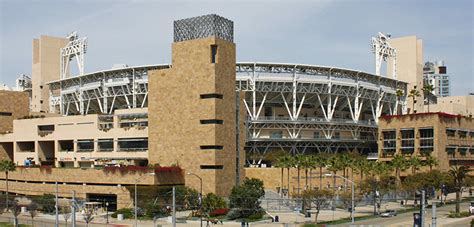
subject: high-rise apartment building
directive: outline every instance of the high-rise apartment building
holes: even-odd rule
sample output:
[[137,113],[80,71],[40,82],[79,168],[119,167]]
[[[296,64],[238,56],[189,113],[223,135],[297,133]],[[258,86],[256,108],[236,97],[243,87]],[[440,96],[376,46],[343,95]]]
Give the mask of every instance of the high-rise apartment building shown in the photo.
[[431,85],[435,88],[432,92],[435,96],[439,97],[443,97],[450,96],[450,85],[449,76],[447,73],[447,67],[443,61],[437,61],[433,62],[427,61],[423,68],[423,79],[424,85]]

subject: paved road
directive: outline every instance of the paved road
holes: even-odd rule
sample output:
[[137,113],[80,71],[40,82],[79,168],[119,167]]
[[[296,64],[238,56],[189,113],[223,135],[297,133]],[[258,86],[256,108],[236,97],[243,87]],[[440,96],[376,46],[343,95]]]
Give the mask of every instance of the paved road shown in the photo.
[[[368,226],[372,225],[373,227],[378,226],[384,227],[389,226],[413,226],[413,212],[407,212],[399,215],[395,217],[385,218],[376,218],[360,221],[356,221],[354,226]],[[455,219],[453,218],[448,218],[449,211],[453,211],[455,206],[453,205],[447,205],[449,206],[437,207],[437,220],[438,226],[469,226],[470,221],[474,217],[460,218]],[[431,225],[431,209],[426,209],[426,215],[425,222],[426,226]],[[469,207],[469,203],[461,203],[461,211],[467,211]],[[334,226],[351,226],[349,222],[348,224],[338,225]]]

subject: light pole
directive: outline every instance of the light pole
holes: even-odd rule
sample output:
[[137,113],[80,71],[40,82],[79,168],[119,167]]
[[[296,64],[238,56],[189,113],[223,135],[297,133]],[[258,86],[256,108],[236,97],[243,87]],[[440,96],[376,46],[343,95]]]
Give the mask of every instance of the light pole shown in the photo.
[[336,174],[325,174],[325,176],[335,176],[343,179],[347,181],[351,182],[352,185],[351,186],[352,195],[351,202],[351,223],[354,223],[354,193],[355,183],[352,181],[344,177],[340,176]]
[[135,222],[134,226],[137,227],[138,227],[137,218],[137,212],[138,208],[137,203],[138,203],[137,198],[138,200],[137,193],[137,185],[140,180],[145,176],[151,175],[155,175],[155,173],[153,172],[149,173],[147,173],[143,175],[142,175],[136,179],[134,187],[135,191],[134,200],[134,209],[135,207],[134,216]]
[[107,202],[105,203],[106,209],[106,225],[108,225],[109,224],[108,211],[109,202]]
[[203,216],[202,209],[202,192],[203,194],[202,189],[202,179],[199,175],[192,173],[189,172],[186,174],[196,176],[200,181],[200,195],[199,199],[200,199],[199,205],[200,213],[200,226],[202,227],[203,225],[202,214]]

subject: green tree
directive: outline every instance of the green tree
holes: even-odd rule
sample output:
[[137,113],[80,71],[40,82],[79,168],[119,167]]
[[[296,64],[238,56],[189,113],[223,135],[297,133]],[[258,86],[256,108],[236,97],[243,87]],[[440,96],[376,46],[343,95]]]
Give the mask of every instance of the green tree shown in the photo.
[[300,170],[305,167],[303,167],[305,161],[305,157],[306,156],[299,154],[294,157],[294,167],[296,167],[297,171],[297,192],[299,195],[301,187],[300,186]]
[[341,164],[338,157],[335,155],[334,155],[329,158],[327,163],[328,167],[327,170],[332,172],[333,174],[333,189],[337,188],[336,187],[336,179],[337,171],[338,171],[342,170],[341,165]]
[[33,201],[40,205],[42,208],[43,213],[50,214],[54,213],[55,211],[55,196],[52,194],[44,194],[41,196],[37,197],[33,199]]
[[[346,178],[348,177],[348,172],[345,171],[348,171],[348,167],[350,167],[352,162],[352,160],[349,156],[348,154],[344,153],[343,154],[339,154],[337,157],[338,161],[339,169],[343,171],[343,177]],[[344,179],[344,188],[347,188],[347,183]]]
[[424,164],[421,159],[417,156],[415,156],[409,159],[409,164],[412,170],[412,174],[415,174],[417,170],[419,170]]
[[240,186],[234,186],[229,197],[230,207],[237,209],[239,213],[239,217],[246,218],[255,213],[261,212],[260,201],[259,201],[265,194],[263,185],[263,181],[254,178],[250,179],[246,178]]
[[355,160],[353,164],[354,166],[355,171],[360,174],[360,180],[362,181],[364,178],[364,174],[365,174],[369,173],[370,169],[371,169],[372,165],[371,161],[370,161],[365,158],[360,158],[356,160]]
[[68,221],[72,214],[71,211],[71,207],[69,206],[61,206],[59,210],[63,217],[65,222],[65,226],[67,227],[68,225]]
[[202,206],[203,206],[203,210],[205,213],[209,213],[217,209],[223,208],[227,208],[227,204],[223,198],[212,193],[208,193],[203,199]]
[[322,169],[327,166],[327,161],[326,157],[325,157],[321,154],[317,155],[319,156],[315,156],[315,165],[318,169],[319,167],[319,189],[322,189]]
[[398,110],[398,106],[400,102],[401,97],[405,96],[404,95],[404,91],[399,89],[397,89],[396,94],[397,99],[396,114],[399,114]]
[[11,203],[11,209],[10,209],[12,213],[12,214],[14,217],[14,226],[17,227],[19,226],[18,217],[20,215],[21,211],[21,207],[18,202],[17,200],[12,200]]
[[412,91],[411,89],[408,95],[408,97],[411,97],[412,99],[412,101],[413,113],[416,113],[415,106],[416,98],[420,96],[420,92],[417,90],[416,89],[412,89]]
[[302,155],[300,162],[301,168],[303,168],[305,173],[305,189],[307,189],[309,184],[308,183],[308,173],[314,166],[315,165],[314,156],[308,155],[304,155],[303,157]]
[[409,164],[407,159],[405,159],[402,155],[398,154],[396,154],[392,160],[390,164],[395,170],[396,183],[395,192],[395,201],[397,201],[397,189],[400,185],[401,187],[401,181],[400,177],[401,171],[403,171],[407,169]]
[[333,199],[334,195],[334,191],[325,189],[321,189],[319,190],[305,190],[301,193],[300,197],[309,208],[311,208],[313,204],[317,213],[314,214],[315,218],[314,220],[316,225],[318,221],[318,216],[322,207],[329,204],[329,202]]
[[34,225],[34,217],[38,216],[37,215],[37,211],[38,207],[36,203],[35,202],[31,202],[27,208],[31,218],[32,224],[33,227]]
[[377,192],[379,195],[379,199],[381,200],[385,194],[393,190],[395,186],[395,179],[390,176],[386,175],[385,175],[378,177],[374,176],[376,175],[371,175],[371,176],[363,180],[360,184],[360,191],[364,193],[371,194],[373,195],[374,214],[377,214],[376,206],[377,196]]
[[467,186],[466,183],[466,179],[469,177],[468,174],[471,170],[466,166],[453,166],[448,172],[452,179],[453,186],[456,193],[456,205],[455,210],[456,214],[459,214],[460,210],[460,195],[461,193],[462,187]]
[[280,190],[283,190],[283,169],[287,168],[287,188],[289,191],[290,185],[290,168],[294,167],[293,166],[293,159],[290,155],[286,155],[284,156],[283,156],[278,159],[277,166],[281,168],[281,185],[282,189]]
[[439,162],[438,159],[431,155],[427,156],[425,163],[428,167],[429,165],[430,173],[432,170],[433,166],[438,166]]
[[424,94],[424,96],[427,100],[427,105],[428,111],[429,113],[429,106],[430,102],[429,99],[429,95],[431,95],[434,89],[435,89],[433,85],[429,84],[425,85],[422,89],[422,90]]
[[8,211],[8,205],[9,197],[8,198],[9,191],[9,187],[8,189],[9,184],[8,180],[9,172],[15,171],[16,169],[16,167],[14,163],[10,160],[7,160],[5,159],[0,161],[0,171],[1,171],[5,172],[6,184],[6,208]]

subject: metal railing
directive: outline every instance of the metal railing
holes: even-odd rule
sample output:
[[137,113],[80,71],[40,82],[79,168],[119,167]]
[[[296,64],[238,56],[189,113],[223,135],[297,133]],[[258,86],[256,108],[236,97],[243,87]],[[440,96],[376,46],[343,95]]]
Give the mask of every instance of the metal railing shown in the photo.
[[280,116],[261,116],[254,120],[249,119],[248,121],[251,122],[267,121],[274,122],[284,122],[288,121],[290,122],[311,123],[341,123],[350,124],[367,125],[376,126],[376,125],[375,121],[369,120],[360,120],[356,122],[355,121],[351,119],[339,118],[333,118],[329,121],[324,118],[316,117],[299,117],[296,119],[291,119],[290,117]]

